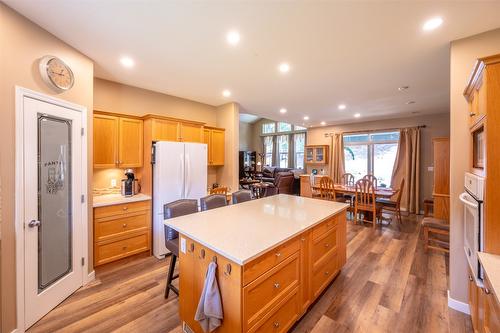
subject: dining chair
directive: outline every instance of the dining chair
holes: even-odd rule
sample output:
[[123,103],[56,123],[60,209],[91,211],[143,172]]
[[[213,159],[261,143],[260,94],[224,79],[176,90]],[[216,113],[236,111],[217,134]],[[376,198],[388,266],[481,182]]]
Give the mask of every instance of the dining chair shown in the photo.
[[201,211],[204,211],[217,208],[222,207],[227,205],[227,199],[226,194],[213,194],[200,198],[200,203]]
[[227,195],[228,189],[228,188],[224,186],[219,186],[221,187],[211,188],[209,191],[209,193],[210,195],[215,194],[222,194]]
[[235,204],[236,204],[252,200],[252,196],[251,191],[247,190],[240,190],[233,193],[232,194],[232,203]]
[[400,206],[403,190],[404,192],[405,179],[403,178],[397,191],[395,195],[396,197],[394,201],[392,198],[380,198],[376,200],[377,204],[380,205],[380,218],[382,218],[382,214],[386,211],[394,215],[396,215],[397,219],[400,224],[402,223],[401,210]]
[[[177,279],[179,275],[174,275],[175,264],[179,255],[179,236],[177,231],[165,225],[165,246],[171,253],[171,258],[167,275],[167,280],[165,290],[164,297],[168,298],[171,289],[176,295],[179,295],[179,290],[171,284],[173,279]],[[164,219],[169,219],[198,212],[198,207],[197,200],[185,199],[181,199],[176,201],[168,203],[164,205]]]
[[[363,212],[363,217],[360,222],[367,222],[372,223],[374,228],[375,228],[379,214],[379,206],[377,206],[374,186],[372,182],[365,178],[364,178],[357,181],[355,185],[354,212],[354,223],[357,223],[358,218],[358,214],[360,211]],[[366,213],[371,214],[372,220],[367,220],[365,214]]]
[[327,176],[323,176],[320,180],[320,198],[325,200],[336,201],[336,196],[335,192],[333,179]]
[[350,173],[344,173],[341,177],[341,184],[347,186],[354,186],[355,184],[355,180],[354,176]]
[[363,178],[369,180],[373,184],[375,191],[378,187],[378,182],[377,178],[373,175],[372,174],[368,174],[363,177]]
[[[341,176],[340,183],[341,185],[348,186],[354,186],[355,184],[355,180],[354,176],[350,173],[345,173]],[[352,194],[337,194],[337,201],[341,201],[346,202],[350,204],[349,210],[352,210],[353,206],[354,195]]]

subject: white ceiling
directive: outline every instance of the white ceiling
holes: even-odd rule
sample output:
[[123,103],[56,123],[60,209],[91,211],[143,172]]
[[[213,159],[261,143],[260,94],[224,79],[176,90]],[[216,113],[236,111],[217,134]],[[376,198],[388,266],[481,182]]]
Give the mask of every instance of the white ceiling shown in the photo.
[[[218,1],[106,0],[3,0],[8,5],[93,59],[96,64],[96,76],[107,79],[215,105],[229,101],[220,94],[226,88],[232,91],[231,100],[239,102],[246,111],[263,117],[301,124],[305,115],[311,116],[308,125],[317,125],[321,120],[330,123],[400,117],[417,112],[421,114],[449,112],[449,41],[500,27],[500,2],[460,1],[343,2],[327,1]],[[440,28],[431,32],[421,31],[424,20],[440,15],[445,21]],[[235,48],[226,44],[225,33],[231,29],[238,29],[243,37]],[[123,54],[135,58],[136,66],[132,69],[123,69],[118,60]],[[290,62],[291,70],[286,76],[278,72],[277,67],[281,61]],[[399,92],[397,88],[403,85],[411,86],[407,92]],[[347,104],[347,110],[336,110],[339,103]],[[278,113],[281,106],[287,108],[285,116]],[[353,114],[360,112],[362,117],[354,120]],[[404,104],[413,99],[415,104]]]

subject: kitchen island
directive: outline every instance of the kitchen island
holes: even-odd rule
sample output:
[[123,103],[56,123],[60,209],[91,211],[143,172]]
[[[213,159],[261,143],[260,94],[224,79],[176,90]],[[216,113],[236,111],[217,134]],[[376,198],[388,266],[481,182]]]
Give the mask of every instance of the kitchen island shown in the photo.
[[180,318],[194,332],[203,332],[194,318],[208,265],[212,260],[218,263],[217,278],[222,299],[224,314],[223,324],[214,332],[286,332],[307,310],[310,305],[339,273],[346,260],[346,213],[347,204],[282,194],[167,220],[164,223],[180,232],[180,282]]

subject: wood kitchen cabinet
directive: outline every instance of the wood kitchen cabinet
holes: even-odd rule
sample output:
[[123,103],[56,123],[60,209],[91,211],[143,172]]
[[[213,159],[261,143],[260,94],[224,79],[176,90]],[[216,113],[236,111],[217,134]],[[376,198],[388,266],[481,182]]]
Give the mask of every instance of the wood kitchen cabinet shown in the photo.
[[204,140],[203,142],[207,144],[208,148],[208,162],[207,160],[209,166],[220,166],[224,165],[225,149],[225,130],[221,128],[209,127],[204,127]]
[[199,122],[178,119],[154,115],[147,115],[142,118],[146,121],[151,123],[146,126],[151,129],[151,141],[166,141],[189,142],[195,142],[199,143],[203,142],[203,123]]
[[93,127],[94,168],[112,168],[116,167],[127,168],[133,168],[142,167],[143,163],[143,120],[131,117],[123,117],[119,115],[113,115],[95,112],[94,114]]
[[445,137],[441,138],[433,138],[433,163],[434,169],[433,188],[434,210],[434,217],[442,220],[449,221],[450,191],[450,186],[449,182],[450,174],[450,145],[449,138]]
[[324,164],[328,163],[328,145],[310,145],[305,147],[305,162],[308,164]]

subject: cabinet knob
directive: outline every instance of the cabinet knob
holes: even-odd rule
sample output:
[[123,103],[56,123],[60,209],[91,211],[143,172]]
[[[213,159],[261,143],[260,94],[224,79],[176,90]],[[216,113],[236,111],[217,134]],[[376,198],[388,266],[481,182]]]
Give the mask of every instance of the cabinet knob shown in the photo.
[[468,279],[469,277],[469,281],[473,281],[473,279],[471,275],[469,275]]
[[485,287],[484,290],[485,294],[488,295],[490,294],[490,290],[489,289]]
[[279,282],[275,282],[274,284],[274,288],[276,289],[280,288],[280,283]]
[[127,248],[127,246],[123,246],[122,249],[122,250],[126,250]]
[[190,246],[189,252],[190,250],[190,252],[194,252],[194,246],[195,248],[194,243],[191,243]]
[[276,321],[276,322],[273,323],[274,327],[277,328],[280,326],[280,323]]
[[122,208],[124,209],[122,210],[128,210],[128,207],[126,206]]
[[302,240],[300,241],[303,241],[304,243],[305,239],[304,237],[300,239]]
[[325,271],[324,274],[325,275],[329,275],[329,271]]
[[123,225],[123,228],[126,228],[127,226],[127,224],[125,222]]
[[325,247],[327,248],[331,245],[329,243],[325,243]]
[[282,255],[280,254],[282,253],[278,252],[274,255],[278,258]]
[[476,113],[472,112],[470,113],[470,117],[472,117],[476,115]]

